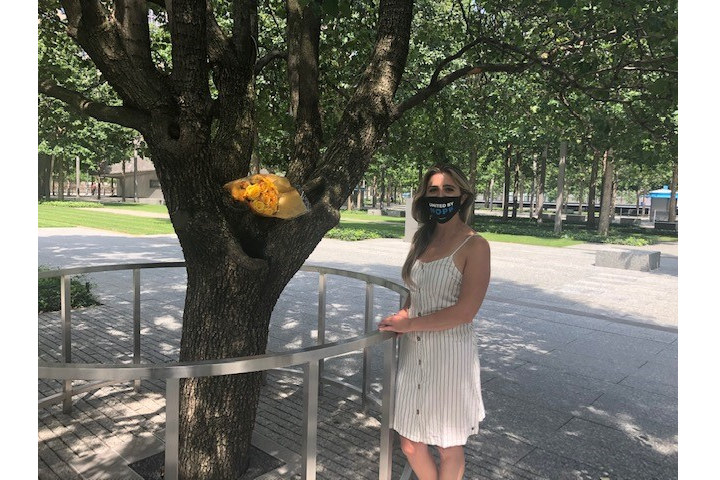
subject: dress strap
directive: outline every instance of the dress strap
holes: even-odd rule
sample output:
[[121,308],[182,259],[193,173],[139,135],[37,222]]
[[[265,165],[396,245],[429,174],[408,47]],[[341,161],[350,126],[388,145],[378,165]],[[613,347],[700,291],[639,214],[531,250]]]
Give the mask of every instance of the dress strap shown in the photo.
[[475,236],[475,234],[474,234],[467,236],[467,237],[455,250],[450,256],[451,257],[453,257],[462,246],[471,238]]

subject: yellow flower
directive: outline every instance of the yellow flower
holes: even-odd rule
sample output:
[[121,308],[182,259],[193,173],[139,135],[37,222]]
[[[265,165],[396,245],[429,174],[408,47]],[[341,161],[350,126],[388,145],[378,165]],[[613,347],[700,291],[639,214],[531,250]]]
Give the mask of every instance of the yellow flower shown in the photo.
[[279,204],[279,193],[278,189],[274,183],[261,175],[254,175],[248,180],[241,180],[233,183],[230,188],[231,195],[238,200],[246,202],[253,211],[262,215],[271,216],[277,212]]
[[225,187],[234,199],[245,203],[257,214],[264,216],[289,219],[293,218],[306,212],[307,210],[297,190],[292,187],[286,178],[270,174],[257,174],[250,177],[246,177],[228,182]]

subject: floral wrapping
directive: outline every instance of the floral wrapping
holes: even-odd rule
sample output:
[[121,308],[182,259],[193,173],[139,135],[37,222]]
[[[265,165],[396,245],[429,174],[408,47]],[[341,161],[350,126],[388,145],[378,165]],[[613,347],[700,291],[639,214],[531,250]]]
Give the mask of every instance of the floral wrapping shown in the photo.
[[242,178],[229,182],[224,186],[236,200],[246,203],[253,212],[261,216],[288,219],[296,217],[305,213],[307,209],[299,193],[286,178],[271,174],[257,174],[252,176]]

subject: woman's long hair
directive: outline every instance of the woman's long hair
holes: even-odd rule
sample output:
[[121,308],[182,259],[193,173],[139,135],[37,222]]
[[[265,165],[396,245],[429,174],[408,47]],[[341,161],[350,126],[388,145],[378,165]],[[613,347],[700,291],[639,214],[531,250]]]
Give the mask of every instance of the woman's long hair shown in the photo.
[[434,174],[441,173],[449,175],[457,185],[462,195],[466,195],[466,199],[462,204],[458,213],[463,221],[467,223],[474,208],[475,198],[469,182],[463,172],[454,165],[444,164],[431,167],[425,174],[419,189],[413,198],[412,209],[412,216],[418,223],[419,228],[414,235],[408,255],[402,269],[402,277],[407,285],[414,285],[411,276],[411,270],[414,263],[424,252],[427,248],[437,225],[436,221],[431,221],[429,207],[422,199],[426,196],[429,181]]

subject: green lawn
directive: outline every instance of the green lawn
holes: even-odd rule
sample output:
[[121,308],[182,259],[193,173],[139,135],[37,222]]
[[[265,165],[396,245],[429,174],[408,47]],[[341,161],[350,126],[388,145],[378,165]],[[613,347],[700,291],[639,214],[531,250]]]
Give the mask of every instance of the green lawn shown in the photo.
[[[490,241],[559,247],[591,242],[602,242],[635,246],[652,244],[665,241],[677,241],[677,236],[655,235],[653,231],[634,227],[613,226],[609,236],[604,238],[586,230],[583,225],[565,225],[561,236],[553,234],[553,226],[549,222],[539,225],[527,218],[509,219],[505,221],[496,216],[478,215],[475,222],[475,229]],[[168,213],[165,205],[151,204],[119,203],[75,202],[39,202],[38,209],[38,228],[46,228],[79,226],[119,232],[134,235],[174,234],[170,219],[145,217],[114,213],[106,209],[120,209],[159,213]],[[342,211],[339,225],[328,232],[325,237],[351,241],[372,238],[404,238],[404,218],[399,217],[370,215],[365,212]],[[94,207],[89,209],[77,207]]]
[[39,203],[38,208],[38,228],[73,227],[79,226],[136,235],[173,234],[174,230],[169,219],[152,218],[118,214],[110,212],[102,212],[105,207],[101,206],[86,210],[81,208],[57,205],[55,201],[47,204]]
[[103,207],[108,208],[128,210],[155,213],[161,213],[166,214],[168,213],[167,206],[163,204],[146,204],[127,202],[124,203],[120,202],[116,203],[102,203]]

